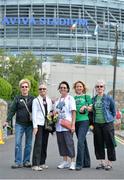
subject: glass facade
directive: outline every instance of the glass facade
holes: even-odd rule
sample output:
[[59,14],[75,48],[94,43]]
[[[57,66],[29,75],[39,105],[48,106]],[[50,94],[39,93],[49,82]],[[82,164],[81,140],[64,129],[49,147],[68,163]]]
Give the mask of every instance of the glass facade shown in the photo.
[[[18,54],[25,51],[30,50],[34,52],[38,56],[44,56],[49,59],[53,55],[57,54],[61,54],[65,56],[65,58],[70,59],[76,54],[80,54],[86,57],[87,64],[90,57],[110,58],[113,56],[115,43],[115,27],[117,23],[119,26],[118,30],[119,34],[118,43],[118,58],[122,64],[124,61],[123,57],[124,53],[124,1],[104,0],[88,0],[90,1],[82,0],[62,0],[24,0],[0,0],[0,48],[4,48],[8,51],[14,54]],[[76,27],[73,31],[70,27],[74,24],[76,24]]]

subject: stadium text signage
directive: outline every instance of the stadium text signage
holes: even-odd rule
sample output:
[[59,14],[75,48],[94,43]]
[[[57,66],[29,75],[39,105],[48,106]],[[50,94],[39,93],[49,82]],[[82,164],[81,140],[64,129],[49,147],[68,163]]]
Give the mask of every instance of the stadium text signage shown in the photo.
[[57,25],[58,27],[58,25],[63,26],[70,26],[74,24],[76,24],[80,26],[87,26],[88,22],[86,19],[82,19],[80,18],[76,19],[68,18],[46,18],[42,17],[38,19],[37,19],[34,17],[28,18],[30,17],[9,17],[5,16],[2,20],[2,22],[1,20],[2,25],[49,25],[53,26]]

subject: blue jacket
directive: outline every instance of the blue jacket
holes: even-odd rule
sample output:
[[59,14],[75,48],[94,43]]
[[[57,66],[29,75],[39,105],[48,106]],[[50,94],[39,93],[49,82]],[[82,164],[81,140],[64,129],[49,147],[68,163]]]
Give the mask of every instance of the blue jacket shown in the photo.
[[[104,94],[102,98],[102,108],[105,120],[106,120],[106,123],[113,122],[115,118],[116,113],[115,104],[115,103],[112,97],[108,95]],[[95,121],[95,110],[94,106],[97,98],[97,94],[93,99],[93,105],[94,119]]]

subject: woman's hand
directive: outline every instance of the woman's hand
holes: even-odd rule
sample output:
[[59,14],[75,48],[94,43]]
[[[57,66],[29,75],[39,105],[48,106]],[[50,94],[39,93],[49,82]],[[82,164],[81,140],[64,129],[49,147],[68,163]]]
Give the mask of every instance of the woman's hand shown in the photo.
[[92,106],[87,106],[87,109],[90,113],[92,110]]
[[74,133],[75,131],[75,123],[72,123],[71,132]]
[[8,126],[8,122],[6,120],[3,124],[3,127]]
[[33,131],[34,135],[36,135],[38,130],[38,128],[34,128]]
[[80,112],[83,112],[86,108],[87,110],[87,106],[83,106],[80,108]]

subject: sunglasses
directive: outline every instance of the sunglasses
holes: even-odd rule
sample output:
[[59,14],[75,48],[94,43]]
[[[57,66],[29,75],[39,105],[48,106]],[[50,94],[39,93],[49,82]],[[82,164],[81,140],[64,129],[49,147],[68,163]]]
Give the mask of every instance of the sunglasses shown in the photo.
[[39,88],[40,92],[42,90],[44,90],[45,92],[46,88]]
[[21,88],[28,88],[28,86],[21,86]]
[[102,86],[96,86],[96,88],[103,88],[105,86],[100,85]]
[[60,89],[67,89],[67,87],[60,87]]

